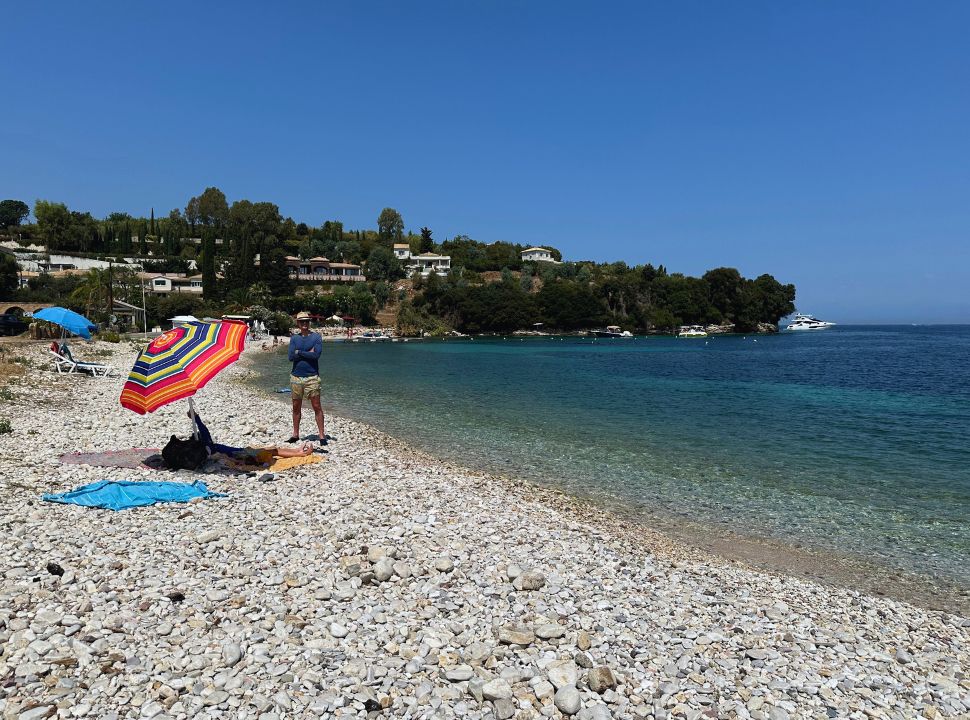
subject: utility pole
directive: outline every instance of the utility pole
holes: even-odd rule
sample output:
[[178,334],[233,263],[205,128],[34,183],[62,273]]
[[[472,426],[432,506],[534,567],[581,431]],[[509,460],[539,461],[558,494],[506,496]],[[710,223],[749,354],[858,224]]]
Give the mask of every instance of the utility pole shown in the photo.
[[108,307],[107,311],[108,315],[108,326],[111,327],[111,321],[110,319],[113,313],[113,292],[112,269],[112,264],[109,259],[108,274]]

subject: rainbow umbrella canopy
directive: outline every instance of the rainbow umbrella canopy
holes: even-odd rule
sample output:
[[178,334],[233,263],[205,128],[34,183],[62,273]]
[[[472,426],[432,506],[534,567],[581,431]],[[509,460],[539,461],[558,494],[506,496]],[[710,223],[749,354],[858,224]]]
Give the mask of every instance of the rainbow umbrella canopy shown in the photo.
[[150,413],[167,404],[193,395],[223,369],[238,359],[243,349],[248,327],[245,323],[233,321],[217,321],[213,322],[195,321],[178,325],[154,339],[140,354],[124,386],[120,400],[123,406],[139,414]]

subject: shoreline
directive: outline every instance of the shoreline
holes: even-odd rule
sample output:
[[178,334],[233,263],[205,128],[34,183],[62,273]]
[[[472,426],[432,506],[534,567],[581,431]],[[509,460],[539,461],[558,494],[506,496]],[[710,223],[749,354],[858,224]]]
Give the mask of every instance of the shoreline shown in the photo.
[[[465,465],[458,461],[436,456],[433,451],[415,449],[393,434],[353,417],[330,412],[327,417],[336,417],[364,425],[394,441],[409,452],[420,453],[432,462],[444,464],[457,471],[479,475],[504,487],[530,486],[537,491],[568,499],[577,505],[576,511],[595,511],[628,522],[649,534],[660,533],[668,542],[684,544],[682,554],[705,552],[728,562],[739,562],[752,569],[774,572],[801,579],[809,579],[843,589],[861,591],[874,596],[887,597],[916,605],[925,609],[970,617],[970,589],[947,579],[931,577],[869,560],[854,554],[760,535],[740,533],[729,527],[678,517],[670,520],[648,510],[628,510],[619,499],[610,502],[573,494],[535,479],[518,479],[510,475]],[[261,366],[276,355],[253,354],[241,362],[256,376],[247,383],[270,399],[289,404],[289,396],[267,392],[265,384],[260,384]]]
[[[361,423],[330,415],[327,429],[337,437],[325,462],[281,473],[269,484],[242,476],[63,466],[56,461],[60,452],[159,445],[172,433],[187,433],[184,402],[140,418],[116,404],[123,378],[96,380],[35,370],[11,386],[14,432],[0,437],[0,523],[10,539],[0,551],[0,673],[9,680],[0,690],[0,716],[196,717],[362,717],[366,715],[459,718],[752,718],[757,720],[811,717],[961,717],[970,712],[970,621],[954,615],[728,562],[556,491],[443,463]],[[273,443],[287,427],[287,408],[248,386],[251,350],[200,392],[195,401],[217,440],[241,446]],[[66,490],[100,478],[202,480],[228,499],[109,512],[39,502],[40,492]],[[116,368],[129,368],[134,348],[100,343],[81,349],[109,353]],[[36,362],[45,352],[37,345],[23,352]],[[64,575],[43,569],[56,562]]]

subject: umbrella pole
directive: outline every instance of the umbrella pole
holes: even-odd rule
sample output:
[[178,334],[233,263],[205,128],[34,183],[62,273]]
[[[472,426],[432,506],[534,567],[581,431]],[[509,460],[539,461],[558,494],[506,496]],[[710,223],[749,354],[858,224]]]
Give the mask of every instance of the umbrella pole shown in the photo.
[[199,439],[198,428],[196,421],[196,412],[193,400],[192,398],[189,398],[189,415],[191,419],[192,423],[192,435],[193,439],[197,440]]

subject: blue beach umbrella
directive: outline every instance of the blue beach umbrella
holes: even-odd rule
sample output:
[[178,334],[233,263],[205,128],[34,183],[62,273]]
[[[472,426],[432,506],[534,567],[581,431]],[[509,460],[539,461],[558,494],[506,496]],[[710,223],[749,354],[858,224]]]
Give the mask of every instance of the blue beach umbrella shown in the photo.
[[60,307],[53,307],[43,309],[33,314],[34,319],[43,320],[58,325],[68,331],[89,340],[91,339],[90,330],[96,329],[96,325],[82,315],[68,309]]

